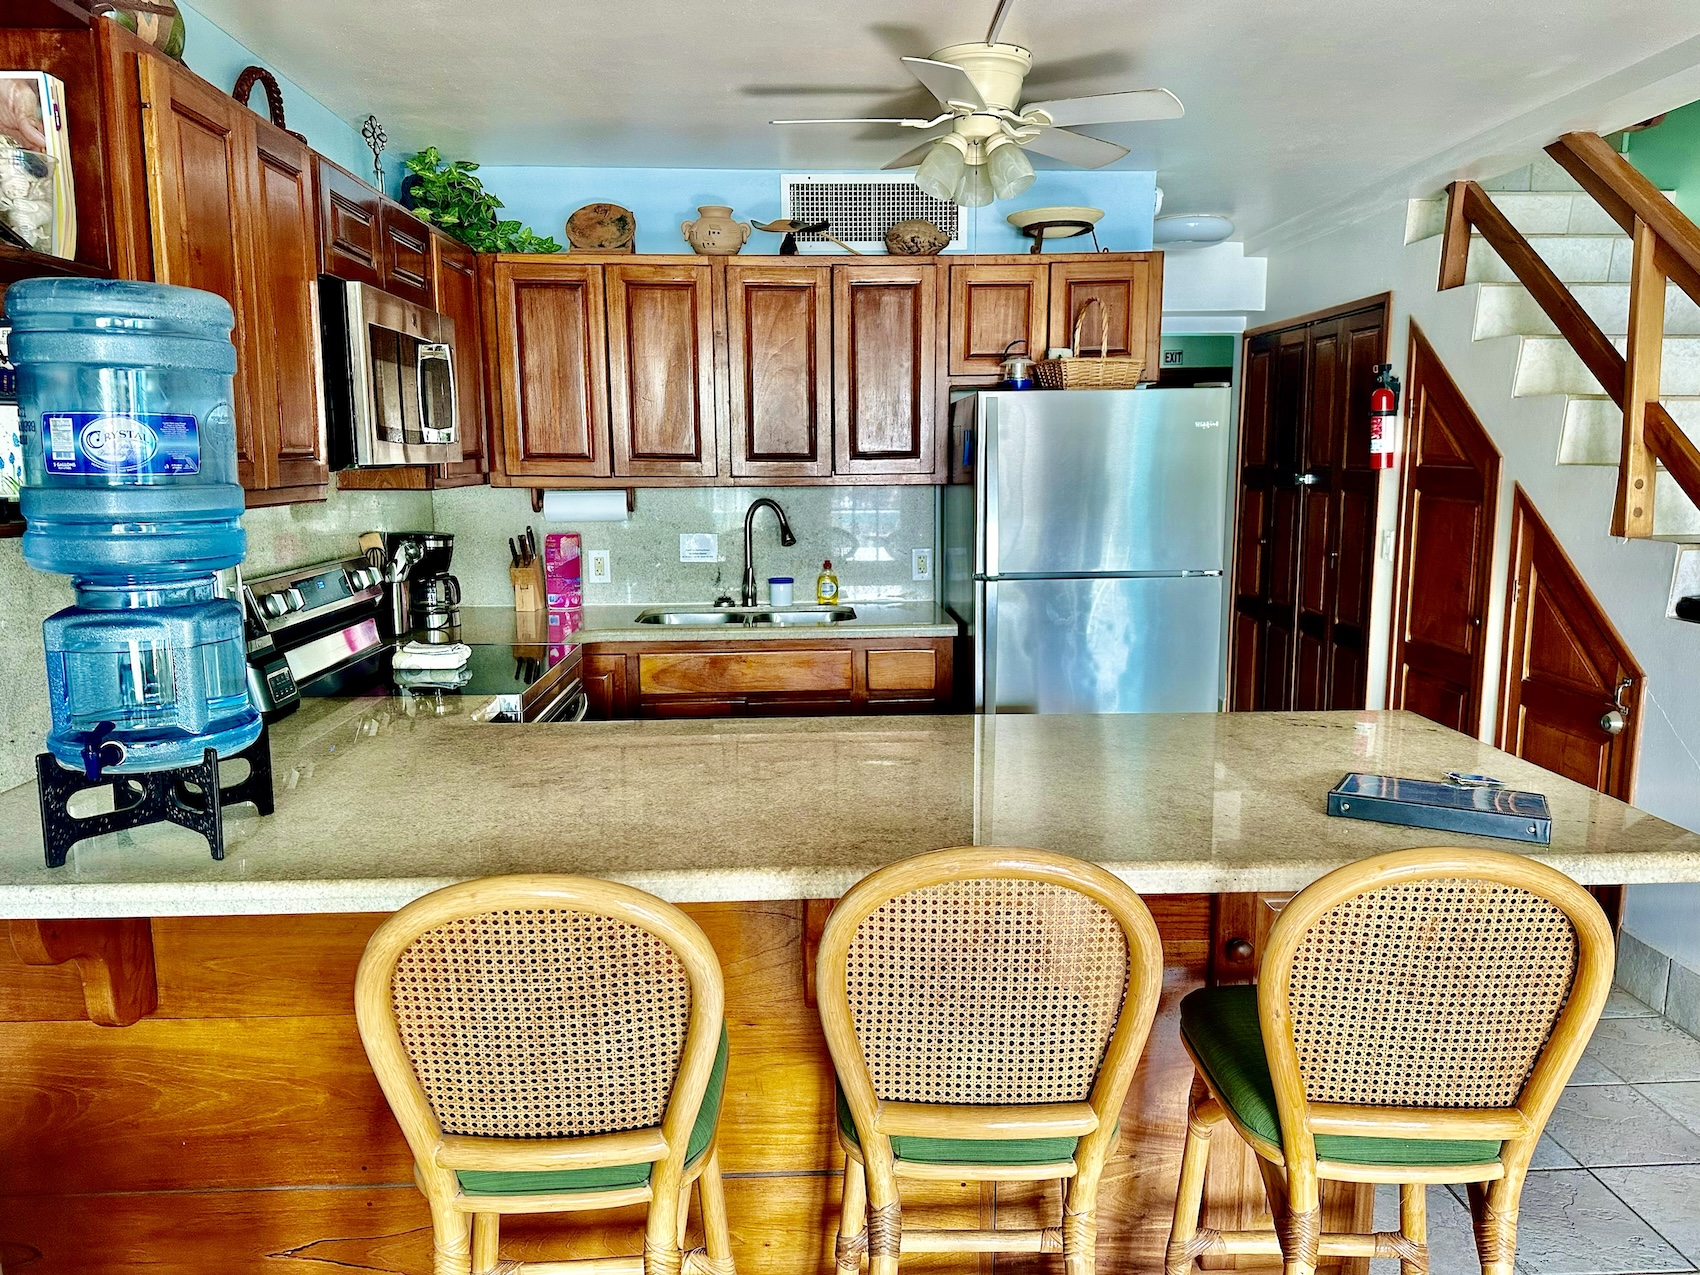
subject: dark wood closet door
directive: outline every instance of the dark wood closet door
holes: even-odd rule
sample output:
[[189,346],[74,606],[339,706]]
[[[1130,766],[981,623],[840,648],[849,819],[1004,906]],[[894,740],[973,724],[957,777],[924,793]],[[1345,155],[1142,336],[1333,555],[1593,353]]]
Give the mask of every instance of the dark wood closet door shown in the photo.
[[1389,707],[1409,709],[1471,736],[1479,731],[1485,663],[1485,620],[1501,456],[1422,334],[1413,323],[1409,370],[1408,454],[1401,501],[1400,559],[1395,607]]

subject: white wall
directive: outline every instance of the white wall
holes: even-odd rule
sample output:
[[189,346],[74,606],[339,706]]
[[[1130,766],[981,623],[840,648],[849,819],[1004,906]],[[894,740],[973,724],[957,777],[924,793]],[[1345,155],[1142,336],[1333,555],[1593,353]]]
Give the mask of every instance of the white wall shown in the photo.
[[[1488,739],[1497,715],[1497,672],[1501,667],[1511,503],[1515,483],[1523,486],[1648,675],[1636,804],[1672,822],[1700,831],[1700,627],[1664,617],[1676,549],[1664,543],[1616,541],[1608,535],[1615,476],[1608,468],[1556,466],[1563,401],[1561,396],[1510,397],[1517,339],[1471,340],[1476,287],[1437,293],[1439,238],[1402,247],[1406,208],[1402,201],[1365,220],[1322,238],[1269,255],[1267,322],[1389,290],[1394,294],[1389,357],[1404,380],[1412,321],[1421,329],[1504,455],[1487,631],[1490,684],[1481,727]],[[1627,927],[1660,950],[1700,969],[1700,887],[1652,886],[1631,890]],[[1373,589],[1369,693],[1371,705],[1385,702],[1393,565],[1378,558]],[[1382,479],[1378,527],[1397,527],[1397,470]]]

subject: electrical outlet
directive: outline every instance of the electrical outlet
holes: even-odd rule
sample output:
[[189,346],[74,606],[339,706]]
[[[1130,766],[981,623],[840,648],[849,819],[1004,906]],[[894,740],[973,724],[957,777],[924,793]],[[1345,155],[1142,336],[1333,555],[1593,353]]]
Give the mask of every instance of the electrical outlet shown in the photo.
[[929,548],[914,548],[912,552],[912,581],[930,581],[933,577],[933,551]]
[[588,583],[597,584],[608,584],[612,583],[610,550],[589,550],[586,555],[589,569]]

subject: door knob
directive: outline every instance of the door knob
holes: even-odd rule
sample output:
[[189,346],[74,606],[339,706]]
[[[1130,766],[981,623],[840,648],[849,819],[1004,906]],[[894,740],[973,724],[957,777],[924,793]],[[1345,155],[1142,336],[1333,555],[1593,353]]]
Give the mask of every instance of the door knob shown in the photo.
[[1626,718],[1623,712],[1615,708],[1606,712],[1600,719],[1600,728],[1609,735],[1615,736],[1619,735],[1624,731],[1626,724]]

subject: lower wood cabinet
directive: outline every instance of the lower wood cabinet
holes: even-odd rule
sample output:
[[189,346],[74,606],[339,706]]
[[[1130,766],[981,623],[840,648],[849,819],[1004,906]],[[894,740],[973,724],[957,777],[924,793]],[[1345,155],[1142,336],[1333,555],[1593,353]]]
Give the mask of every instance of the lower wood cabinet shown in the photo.
[[810,641],[790,640],[590,644],[584,653],[583,674],[592,719],[861,714],[903,712],[941,712],[949,710],[953,688],[952,638],[889,638]]

